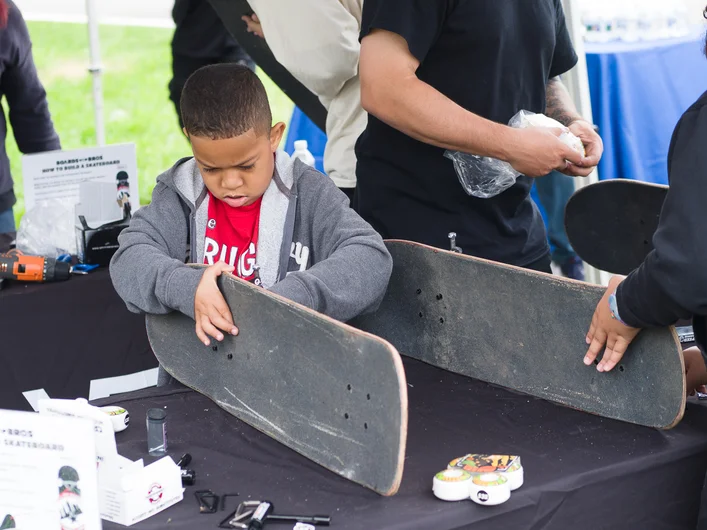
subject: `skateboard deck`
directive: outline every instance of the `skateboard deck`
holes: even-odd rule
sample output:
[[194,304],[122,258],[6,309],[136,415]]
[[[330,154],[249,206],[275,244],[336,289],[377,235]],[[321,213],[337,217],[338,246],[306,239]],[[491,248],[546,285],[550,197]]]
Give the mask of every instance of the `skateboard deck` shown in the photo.
[[589,185],[577,191],[568,202],[565,212],[565,223],[567,235],[572,246],[582,260],[596,268],[610,273],[626,275],[638,267],[653,249],[653,236],[658,226],[661,210],[669,187],[624,179],[612,179]]
[[[585,338],[594,310],[604,291],[601,287],[565,279],[403,241],[387,241],[386,245],[393,256],[394,268],[388,291],[378,311],[355,320],[354,325],[389,341],[403,354],[447,370],[605,417],[667,430],[681,421],[685,405],[685,386],[683,358],[674,329],[644,330],[634,341],[619,366],[609,373],[599,373],[594,366],[585,367],[582,360],[587,348]],[[468,403],[472,412],[475,403]]]
[[207,396],[226,411],[329,470],[384,495],[395,495],[402,476],[407,430],[407,387],[401,359],[395,348],[384,340],[341,323],[224,273],[217,281],[239,329],[239,336],[228,336],[220,343],[205,346],[196,336],[192,319],[177,312],[166,315],[147,315],[148,338],[162,367],[181,383]]
[[325,131],[327,111],[316,96],[289,73],[289,71],[276,60],[264,39],[248,32],[245,23],[240,17],[253,15],[253,10],[246,0],[208,0],[227,29],[256,63],[268,76],[321,130]]

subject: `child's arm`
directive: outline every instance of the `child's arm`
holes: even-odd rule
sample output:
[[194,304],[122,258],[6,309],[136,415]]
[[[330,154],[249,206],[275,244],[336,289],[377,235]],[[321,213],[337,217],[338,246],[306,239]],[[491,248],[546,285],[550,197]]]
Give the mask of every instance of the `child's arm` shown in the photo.
[[[674,134],[670,151],[670,187],[663,206],[658,228],[653,239],[654,249],[646,258],[642,265],[621,282],[614,280],[597,307],[587,338],[590,345],[584,363],[590,365],[604,349],[602,360],[596,367],[601,371],[610,371],[617,365],[639,329],[666,326],[695,315],[707,315],[707,240],[702,236],[704,227],[707,223],[707,209],[704,204],[704,198],[707,194],[707,179],[703,176],[707,165],[707,106],[687,111],[681,120]],[[610,310],[609,303],[613,294],[616,303],[615,311]]]
[[380,303],[385,293],[392,270],[392,259],[386,248],[380,235],[349,206],[347,197],[328,179],[322,178],[315,182],[321,189],[314,192],[317,196],[312,203],[305,206],[312,213],[311,223],[313,246],[310,250],[317,258],[317,263],[308,270],[289,274],[286,278],[272,287],[271,291],[339,320],[347,321],[363,313],[374,311]]
[[686,389],[688,395],[692,395],[704,385],[707,384],[707,369],[703,355],[699,348],[693,347],[684,351],[684,355],[686,378]]
[[120,247],[109,265],[114,287],[131,311],[158,314],[162,314],[177,310],[193,318],[195,293],[204,271],[186,267],[188,247],[188,216],[175,192],[159,182],[153,192],[151,204],[140,209],[136,212],[129,226],[119,236]]
[[619,288],[616,295],[621,319],[637,327],[648,327],[669,325],[681,318],[707,314],[707,242],[703,231],[707,223],[707,210],[704,199],[707,195],[707,179],[704,174],[707,163],[707,106],[686,112],[678,126],[671,147],[670,187],[664,203],[658,228],[653,239],[655,250],[649,254],[643,264],[626,279]]

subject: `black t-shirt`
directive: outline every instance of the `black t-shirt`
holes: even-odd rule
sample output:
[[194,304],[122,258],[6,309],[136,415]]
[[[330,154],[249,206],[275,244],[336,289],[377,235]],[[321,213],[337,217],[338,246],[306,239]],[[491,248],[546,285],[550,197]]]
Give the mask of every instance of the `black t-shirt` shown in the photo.
[[[364,4],[361,39],[375,29],[389,30],[405,38],[412,54],[421,62],[416,76],[468,110],[487,119],[506,124],[520,109],[540,113],[545,111],[547,81],[571,69],[578,62],[566,26],[561,0],[366,0]],[[384,237],[411,240],[449,249],[448,232],[457,232],[457,243],[465,253],[521,266],[531,264],[549,252],[541,216],[529,196],[532,180],[521,176],[513,187],[492,199],[480,199],[468,196],[460,185],[451,161],[443,156],[445,150],[417,141],[369,115],[368,126],[355,146],[358,159],[355,207]]]

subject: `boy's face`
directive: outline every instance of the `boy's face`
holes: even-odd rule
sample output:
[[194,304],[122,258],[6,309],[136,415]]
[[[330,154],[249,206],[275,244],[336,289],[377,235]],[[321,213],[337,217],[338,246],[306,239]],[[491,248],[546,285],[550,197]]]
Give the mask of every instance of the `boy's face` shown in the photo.
[[226,139],[212,140],[208,138],[188,135],[194,156],[199,168],[205,185],[216,198],[235,208],[253,204],[265,193],[272,179],[274,171],[274,156],[285,129],[284,123],[279,122],[271,128],[269,136],[265,134],[257,135],[253,129],[239,136]]

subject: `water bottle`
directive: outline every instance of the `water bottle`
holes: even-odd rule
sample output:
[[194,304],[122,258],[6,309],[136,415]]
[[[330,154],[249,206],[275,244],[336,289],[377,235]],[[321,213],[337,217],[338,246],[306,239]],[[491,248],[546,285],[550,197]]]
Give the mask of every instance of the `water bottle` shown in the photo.
[[298,140],[294,142],[294,147],[295,149],[292,155],[292,158],[299,159],[306,164],[312,167],[316,166],[315,165],[315,159],[311,152],[308,149],[308,144],[306,140]]

